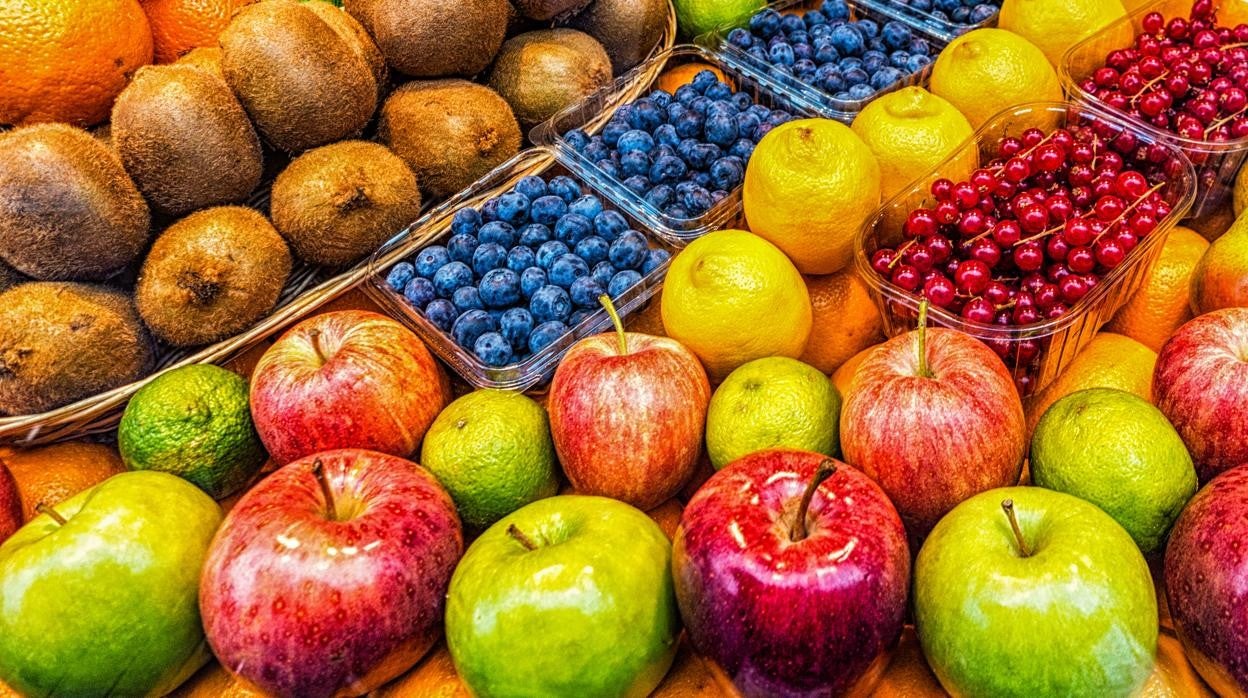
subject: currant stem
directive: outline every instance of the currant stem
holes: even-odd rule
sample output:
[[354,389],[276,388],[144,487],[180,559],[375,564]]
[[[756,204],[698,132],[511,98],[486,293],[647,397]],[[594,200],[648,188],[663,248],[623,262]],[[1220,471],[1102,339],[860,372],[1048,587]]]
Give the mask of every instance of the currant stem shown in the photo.
[[609,315],[616,331],[618,341],[620,356],[629,355],[627,339],[622,322],[614,305],[607,294],[603,294],[598,297],[599,302]]
[[507,534],[522,545],[527,551],[535,551],[539,547],[525,533],[514,524],[510,524],[507,530]]
[[927,317],[929,302],[925,297],[920,303],[919,308],[919,313],[917,330],[918,334],[918,375],[922,377],[930,378],[934,377],[928,366],[926,341]]
[[838,471],[833,459],[825,459],[819,465],[804,492],[795,517],[790,533],[790,540],[795,543],[806,538],[808,534],[806,520],[809,508],[815,492],[822,483]]
[[1001,505],[1010,523],[1021,557],[1030,557],[1032,554],[1024,538],[1016,517],[1013,500],[1011,499],[1006,499],[1002,501]]
[[333,494],[324,471],[324,467],[322,462],[319,458],[314,461],[312,472],[317,481],[320,486],[326,505],[329,520],[337,521],[338,519]]
[[67,519],[60,515],[55,509],[41,502],[36,505],[35,510],[38,513],[48,515],[58,526],[63,526],[67,524]]

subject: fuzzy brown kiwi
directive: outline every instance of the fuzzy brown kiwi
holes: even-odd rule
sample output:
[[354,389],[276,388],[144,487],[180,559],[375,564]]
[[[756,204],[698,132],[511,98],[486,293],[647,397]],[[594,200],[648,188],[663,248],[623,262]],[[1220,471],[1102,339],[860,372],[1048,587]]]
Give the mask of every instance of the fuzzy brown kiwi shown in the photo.
[[243,331],[262,318],[273,309],[291,270],[292,260],[285,242],[265,217],[253,209],[236,206],[204,209],[176,222],[157,238],[141,269],[135,292],[138,311],[144,322],[159,339],[176,346],[191,346],[216,342]]
[[151,370],[154,358],[153,347],[128,295],[118,290],[95,284],[60,282],[33,282],[18,285],[0,294],[0,414],[13,416],[44,412],[138,380]]
[[527,128],[546,120],[562,109],[576,102],[610,82],[613,73],[610,58],[602,45],[592,37],[580,31],[564,28],[526,32],[508,40],[499,52],[487,83],[508,102],[521,125]]
[[142,67],[116,100],[112,113],[112,142],[129,174],[155,209],[176,217],[205,207],[243,201],[260,182],[264,164],[260,142],[244,110],[222,78],[187,64]]
[[25,275],[41,280],[98,280],[106,278],[138,257],[149,241],[150,209],[111,148],[83,130],[62,124],[41,124],[13,130],[0,136],[0,258]]
[[271,193],[271,214],[274,225],[300,259],[317,265],[340,266],[360,260],[419,217],[421,202],[416,176],[405,162],[381,144],[362,141],[345,141],[308,151],[296,159],[276,178]]
[[374,39],[389,65],[397,71],[415,77],[473,76],[486,69],[503,43],[509,15],[508,0],[344,0],[344,8],[363,25]]
[[511,0],[519,13],[528,18],[541,21],[547,21],[576,13],[590,4],[590,0]]
[[400,86],[384,103],[378,126],[379,138],[414,170],[422,190],[431,198],[443,198],[461,190],[518,152],[521,144],[521,130],[506,101],[488,87],[460,79],[445,79],[433,81],[413,81]]
[[358,51],[312,9],[294,0],[268,0],[245,6],[219,36],[224,77],[265,139],[282,151],[298,152],[359,134],[376,110],[379,91],[372,67]]
[[8,289],[18,284],[28,280],[26,277],[2,262],[0,262],[0,292]]
[[378,87],[379,100],[388,90],[388,68],[379,48],[365,29],[356,19],[339,7],[326,2],[309,2],[305,6],[312,10],[342,38],[359,57],[366,61],[372,71]]
[[668,0],[596,0],[584,10],[561,21],[564,25],[590,34],[603,45],[611,59],[614,74],[618,76],[637,65],[649,55],[662,38],[668,17]]
[[191,65],[212,73],[224,80],[224,73],[222,67],[222,52],[219,46],[207,46],[203,47],[197,47],[179,57],[174,63],[180,65]]

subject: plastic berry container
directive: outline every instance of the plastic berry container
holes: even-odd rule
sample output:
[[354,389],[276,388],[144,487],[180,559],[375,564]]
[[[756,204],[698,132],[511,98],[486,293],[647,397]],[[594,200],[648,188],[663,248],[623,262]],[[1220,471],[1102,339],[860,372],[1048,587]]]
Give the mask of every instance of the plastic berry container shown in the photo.
[[[915,329],[921,297],[886,280],[871,267],[871,256],[882,247],[897,247],[904,239],[901,223],[913,209],[935,205],[929,184],[939,178],[962,179],[966,173],[957,169],[972,149],[981,164],[999,157],[998,145],[1004,137],[1017,137],[1028,128],[1040,125],[1047,134],[1058,128],[1090,125],[1110,139],[1126,133],[1147,145],[1159,144],[1168,174],[1162,178],[1159,193],[1171,209],[1125,258],[1061,316],[1022,325],[998,325],[971,321],[938,306],[929,308],[929,324],[958,330],[985,342],[1002,356],[1024,398],[1050,383],[1141,286],[1157,259],[1170,229],[1189,212],[1196,195],[1196,175],[1190,162],[1178,147],[1139,129],[1135,124],[1082,104],[1045,102],[1026,104],[1003,111],[984,124],[959,150],[921,179],[882,205],[864,224],[857,239],[855,265],[882,314],[886,333],[891,337]],[[1139,163],[1128,159],[1127,166]]]
[[1106,56],[1112,51],[1127,47],[1123,40],[1128,36],[1132,39],[1143,31],[1142,20],[1148,13],[1159,12],[1167,21],[1173,17],[1189,18],[1192,0],[1157,0],[1142,7],[1071,47],[1064,56],[1059,70],[1067,98],[1073,101],[1087,104],[1128,121],[1151,138],[1166,141],[1181,149],[1195,165],[1198,189],[1190,216],[1202,217],[1218,209],[1231,194],[1236,176],[1248,155],[1248,137],[1221,142],[1213,142],[1188,138],[1167,130],[1163,130],[1108,105],[1082,88],[1080,84],[1105,62]]
[[[466,207],[480,208],[487,200],[509,191],[524,177],[537,174],[547,180],[558,175],[568,175],[581,186],[582,194],[594,194],[601,198],[606,210],[614,209],[605,192],[558,163],[548,148],[530,148],[507,161],[465,190],[437,207],[388,242],[370,258],[368,275],[363,284],[363,290],[391,316],[413,330],[448,367],[470,384],[479,388],[525,391],[548,383],[565,352],[580,338],[611,330],[612,323],[604,309],[596,309],[552,343],[523,359],[501,367],[488,366],[472,352],[458,345],[450,334],[433,323],[387,282],[388,273],[398,263],[410,260],[426,247],[445,243],[452,235],[451,224],[455,212]],[[612,300],[622,319],[642,309],[660,289],[670,261],[664,262]],[[620,210],[631,227],[645,237],[649,247],[675,252],[673,247],[657,237],[638,219]]]
[[[906,22],[917,28],[921,28],[949,42],[963,34],[976,29],[996,26],[999,12],[994,12],[991,16],[977,23],[960,23],[938,17],[932,13],[916,9],[909,4],[900,0],[858,0],[865,6],[897,20]],[[995,5],[999,11],[1001,0],[993,0],[984,4]]]
[[580,129],[591,136],[599,132],[616,111],[659,88],[662,74],[679,66],[694,63],[709,65],[722,73],[725,81],[736,91],[750,95],[755,102],[773,110],[783,110],[797,117],[813,116],[814,112],[792,97],[774,90],[706,48],[693,45],[680,45],[651,58],[598,92],[565,109],[531,131],[530,138],[536,145],[550,147],[562,164],[655,234],[673,244],[683,244],[711,231],[743,224],[741,185],[731,190],[728,196],[700,215],[683,219],[670,216],[624,185],[622,180],[605,171],[580,153],[564,137],[572,129]]
[[[727,63],[775,92],[782,94],[820,116],[850,124],[861,110],[874,99],[904,87],[927,84],[936,57],[950,41],[925,26],[905,16],[895,9],[883,10],[880,4],[859,0],[847,0],[851,21],[870,19],[882,25],[890,21],[898,21],[908,26],[916,38],[923,38],[929,43],[931,62],[919,70],[907,73],[901,79],[863,99],[841,99],[813,84],[795,76],[778,71],[728,41],[729,30],[718,30],[698,38],[698,43],[713,49]],[[812,3],[807,0],[776,0],[759,9],[772,9],[782,14],[803,9],[816,9],[823,6],[822,0]]]

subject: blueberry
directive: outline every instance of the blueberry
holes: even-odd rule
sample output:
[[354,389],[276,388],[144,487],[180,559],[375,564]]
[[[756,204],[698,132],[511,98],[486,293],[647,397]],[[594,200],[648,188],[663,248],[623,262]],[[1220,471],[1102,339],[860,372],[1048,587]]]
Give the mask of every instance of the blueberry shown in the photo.
[[605,287],[609,284],[611,279],[617,271],[615,267],[608,261],[602,261],[595,265],[591,270],[590,277],[599,283],[599,285]]
[[631,230],[624,233],[611,243],[609,250],[609,260],[618,269],[638,269],[644,260],[648,247],[645,237],[639,232]]
[[650,182],[657,184],[671,184],[679,181],[686,175],[687,169],[685,161],[679,157],[671,156],[665,156],[657,159],[648,174]]
[[930,56],[932,52],[932,48],[929,42],[925,38],[917,37],[912,39],[907,48],[909,53]]
[[780,64],[772,65],[768,70],[769,74],[779,79],[784,80],[793,75],[793,70],[791,66]]
[[709,210],[714,203],[710,196],[709,191],[703,186],[699,186],[685,194],[682,198],[681,202],[692,215],[697,216]]
[[551,264],[548,274],[550,283],[568,289],[576,279],[589,274],[589,267],[585,260],[575,254],[567,253],[559,257]]
[[546,241],[552,239],[552,233],[550,229],[547,225],[532,223],[524,227],[519,230],[519,244],[532,248],[536,248]]
[[728,42],[732,45],[742,49],[747,49],[753,44],[754,38],[750,31],[742,28],[736,28],[731,31],[728,36]]
[[738,138],[745,134],[752,133],[762,121],[755,113],[748,111],[744,111],[735,116]]
[[753,106],[753,99],[748,93],[742,92],[733,93],[729,100],[736,108],[738,112],[743,112]]
[[565,142],[575,150],[579,152],[583,151],[590,142],[589,136],[579,129],[574,129],[565,133],[562,137]]
[[969,23],[970,17],[970,9],[965,7],[959,7],[950,12],[950,20],[954,23],[961,24],[965,24]]
[[597,308],[600,304],[597,298],[604,293],[604,288],[588,275],[576,279],[570,286],[569,293],[574,305],[581,308]]
[[787,34],[796,31],[804,31],[805,27],[805,23],[801,16],[794,13],[789,13],[782,16],[780,24],[781,30]]
[[518,274],[530,267],[536,265],[536,255],[531,247],[524,245],[518,245],[511,248],[508,252],[506,260],[506,268]]
[[[541,177],[535,176],[527,176],[518,181],[514,188],[516,191],[524,195],[533,201],[547,194],[547,187],[545,182]],[[569,136],[576,134],[588,140],[584,133],[577,128],[567,134]]]
[[530,335],[528,345],[531,352],[536,354],[548,346],[553,344],[568,332],[568,328],[563,322],[557,321],[547,321],[537,326]]
[[548,284],[548,278],[545,270],[539,267],[534,266],[526,269],[520,275],[521,292],[525,299],[531,299],[532,295],[539,289]]
[[686,84],[681,86],[675,91],[674,96],[678,103],[687,107],[701,94],[690,84]]
[[926,13],[932,11],[932,4],[931,0],[909,0],[908,4],[910,8],[918,12]]
[[465,348],[472,348],[478,338],[488,332],[496,331],[497,325],[494,319],[485,310],[475,309],[463,313],[455,320],[451,331],[453,338],[458,345]]
[[498,219],[514,225],[522,225],[528,220],[531,201],[524,194],[513,191],[502,195],[498,199]]
[[664,212],[665,216],[672,219],[683,220],[688,220],[690,217],[688,211],[683,206],[678,203],[674,203],[668,205]]
[[834,27],[829,36],[833,45],[840,54],[846,56],[855,56],[863,52],[865,48],[864,36],[851,25],[846,24]]
[[595,235],[591,235],[577,242],[574,249],[574,254],[584,260],[585,263],[591,267],[607,259],[609,246],[608,242],[602,238]]
[[635,129],[628,131],[621,135],[617,143],[616,147],[621,156],[635,151],[645,153],[651,152],[655,146],[655,142],[653,137],[649,132],[641,130]]
[[474,280],[473,272],[465,263],[454,261],[445,265],[437,271],[432,280],[438,297],[445,298],[450,298],[456,289],[465,286],[471,285]]
[[595,142],[589,143],[584,149],[580,151],[586,158],[593,162],[597,162],[605,158],[609,158],[611,151],[610,147],[599,139]]
[[707,168],[713,160],[720,155],[720,148],[714,144],[697,142],[692,139],[683,140],[678,151],[690,169],[701,170]]
[[698,91],[699,94],[703,94],[708,89],[719,82],[719,80],[715,73],[710,70],[705,69],[698,72],[690,83],[694,89]]
[[999,13],[999,8],[988,4],[979,4],[972,8],[968,19],[968,23],[973,24],[978,24],[989,20]]
[[651,188],[643,197],[648,204],[656,209],[661,210],[675,198],[674,191],[670,185],[664,184],[660,184]]
[[633,104],[628,117],[628,123],[632,128],[646,132],[651,132],[663,122],[663,115],[660,107],[645,97]]
[[429,279],[421,277],[413,277],[407,282],[402,291],[405,298],[408,302],[417,307],[423,307],[436,297],[436,292],[433,284]]
[[767,50],[760,43],[756,43],[746,51],[747,56],[760,63],[766,63],[768,60]]
[[729,197],[729,192],[724,190],[715,190],[711,192],[711,200],[713,204],[717,204],[721,201]]
[[666,120],[668,124],[675,124],[679,117],[689,111],[685,105],[674,101],[668,107],[666,111]]
[[568,208],[569,212],[577,214],[591,220],[603,210],[603,205],[601,200],[596,196],[591,194],[583,196],[570,204]]
[[647,97],[653,104],[661,110],[665,110],[673,101],[673,97],[671,93],[661,89],[656,89],[650,93]]
[[566,321],[572,310],[572,302],[566,290],[556,285],[547,285],[535,292],[530,301],[529,309],[535,321],[544,322],[551,320]]
[[724,102],[731,99],[733,93],[731,87],[727,84],[721,81],[707,89],[703,95],[715,102]]
[[909,26],[901,22],[895,21],[889,21],[883,27],[881,33],[881,37],[888,46],[893,49],[901,49],[908,45],[912,37],[912,33]]
[[451,299],[458,311],[463,312],[474,309],[484,309],[484,305],[477,288],[473,286],[465,286],[455,290]]
[[[834,94],[844,90],[847,86],[842,74],[833,65],[829,64],[822,67],[816,71],[814,82],[819,88],[825,92]],[[832,70],[824,70],[828,68]]]
[[854,67],[843,72],[843,77],[846,84],[850,87],[867,83],[870,77],[867,71],[859,67]]
[[488,272],[505,266],[508,249],[497,243],[482,243],[474,253],[472,261],[472,269],[478,277],[482,277]]
[[482,218],[480,212],[473,208],[461,208],[455,212],[452,219],[451,228],[453,234],[474,234],[482,223]]
[[445,332],[449,332],[458,316],[458,311],[451,301],[444,299],[435,299],[427,304],[424,309],[424,314],[427,319],[437,327]]
[[856,21],[854,25],[864,38],[868,39],[877,37],[880,31],[879,24],[873,20],[864,18]]
[[487,332],[476,339],[473,345],[473,351],[477,358],[488,366],[498,368],[511,363],[513,359],[513,349],[511,344],[500,332]]
[[518,307],[506,310],[502,315],[499,321],[500,332],[518,355],[526,352],[528,347],[528,340],[534,326],[534,322],[531,314],[527,309]]
[[660,158],[667,157],[679,157],[676,150],[676,147],[671,145],[664,144],[657,147],[653,155],[653,160],[657,162]]
[[640,273],[632,269],[628,269],[615,274],[608,287],[608,294],[613,299],[617,299],[636,284],[641,281],[642,277]]
[[511,224],[501,221],[495,221],[486,224],[481,227],[478,233],[477,237],[480,244],[495,243],[507,248],[513,246],[516,241],[516,236],[515,229]]
[[906,69],[910,58],[910,54],[903,50],[897,50],[889,55],[889,65],[896,68],[902,69]]
[[793,115],[787,112],[779,110],[775,110],[770,113],[766,121],[774,126],[783,124],[793,119]]
[[723,147],[727,147],[738,138],[737,120],[732,116],[726,115],[712,115],[707,117],[705,124],[705,135],[707,141]]
[[792,32],[788,36],[789,43],[794,47],[795,56],[796,54],[799,59],[802,56],[798,55],[798,47],[802,45],[809,46],[811,39],[810,35],[805,31]]
[[836,48],[830,42],[816,49],[813,59],[817,64],[822,65],[830,64],[839,60],[840,56]]
[[573,312],[570,316],[568,322],[570,326],[575,327],[579,325],[594,314],[595,310],[586,308],[582,308]]
[[397,292],[401,293],[407,284],[416,274],[414,266],[408,262],[398,262],[390,271],[387,275],[386,282],[390,288]]
[[618,141],[620,137],[631,129],[628,123],[617,116],[611,119],[603,128],[601,134],[606,145],[614,149],[618,147]]
[[638,151],[631,151],[621,155],[620,162],[620,171],[626,177],[648,174],[651,165],[651,159],[646,153]]
[[439,245],[432,245],[421,250],[415,258],[415,269],[417,274],[427,278],[431,278],[443,266],[451,261],[447,248]]
[[804,79],[811,77],[815,73],[817,66],[814,61],[807,59],[799,59],[794,66],[794,70],[795,74]]
[[520,279],[517,273],[509,269],[494,269],[484,275],[478,286],[482,303],[486,306],[492,308],[506,308],[519,302],[521,295]]
[[488,222],[498,220],[498,210],[499,201],[497,196],[486,201],[479,209],[483,222]]
[[[568,213],[557,221],[554,227],[554,239],[572,245],[592,233],[593,227],[592,220],[580,214],[574,213]],[[542,257],[539,251],[539,259]]]
[[569,248],[567,244],[560,240],[551,240],[541,245],[536,252],[536,258],[537,264],[540,268],[548,270],[555,260],[559,257],[569,252]]
[[608,159],[597,162],[596,165],[605,176],[612,178],[619,178],[619,169],[616,164],[609,159]]
[[863,67],[869,74],[877,71],[889,64],[889,59],[887,55],[878,51],[867,51],[862,55]]
[[820,9],[830,22],[837,21],[847,20],[850,15],[848,4],[845,0],[826,0]]
[[616,239],[620,234],[629,229],[629,225],[627,219],[617,211],[613,210],[607,210],[596,216],[593,222],[593,227],[595,232],[598,236],[610,241]]
[[558,196],[547,195],[533,201],[530,211],[532,222],[548,226],[552,225],[568,212],[568,203]]
[[642,273],[647,275],[659,267],[671,257],[670,252],[661,248],[652,248],[647,253],[641,269]]
[[466,263],[471,263],[473,253],[478,245],[478,240],[472,234],[458,234],[453,236],[448,240],[447,248],[451,261]]
[[646,176],[640,175],[635,175],[625,179],[622,183],[624,187],[635,193],[640,195],[645,193],[650,187],[650,181]]
[[670,124],[663,124],[655,129],[654,136],[655,142],[661,146],[666,145],[674,148],[678,145],[681,139],[674,126]]
[[904,76],[902,72],[894,67],[889,66],[881,69],[872,75],[870,82],[871,87],[877,90],[883,90],[902,80]]
[[838,62],[838,70],[843,73],[854,68],[863,68],[864,64],[861,58],[853,56],[849,57],[843,58]]
[[812,9],[805,13],[803,20],[808,28],[828,22],[826,17],[819,9]]
[[755,147],[754,142],[746,138],[740,138],[731,147],[728,152],[729,155],[737,157],[745,161],[749,160]]
[[570,177],[562,174],[551,179],[547,184],[548,193],[562,198],[566,203],[570,203],[581,195],[580,185]]
[[775,35],[780,29],[781,18],[778,12],[770,8],[761,11],[755,14],[750,18],[748,26],[751,32],[765,39]]
[[850,87],[848,91],[848,99],[854,101],[859,101],[869,99],[877,91],[869,85],[865,84],[858,84]]
[[702,115],[692,110],[688,110],[680,116],[678,120],[673,124],[677,133],[682,139],[699,138],[702,134],[704,119]]
[[729,156],[715,161],[710,168],[711,178],[717,189],[728,190],[734,189],[744,181],[744,166],[739,160]]
[[796,59],[791,45],[784,43],[779,43],[772,46],[768,52],[768,59],[774,65],[779,65],[792,66]]

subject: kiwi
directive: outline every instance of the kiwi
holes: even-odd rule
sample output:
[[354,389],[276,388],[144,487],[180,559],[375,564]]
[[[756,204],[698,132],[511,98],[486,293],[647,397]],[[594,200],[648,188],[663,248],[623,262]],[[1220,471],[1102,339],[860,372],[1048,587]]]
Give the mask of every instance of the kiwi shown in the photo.
[[83,130],[62,124],[41,124],[13,130],[0,136],[0,258],[19,272],[39,280],[97,280],[106,278],[138,257],[149,241],[150,215],[149,208],[112,149]]
[[563,25],[588,33],[602,44],[610,57],[615,75],[620,75],[647,58],[662,38],[668,20],[668,0],[595,0],[591,5],[579,13],[564,20]]
[[153,347],[128,295],[118,290],[94,284],[59,282],[32,282],[19,285],[0,294],[0,414],[13,416],[40,413],[116,388],[139,379],[151,370],[154,359]]
[[405,162],[381,144],[362,141],[344,141],[309,151],[297,158],[276,178],[271,194],[271,214],[274,225],[300,259],[317,265],[340,266],[354,262],[372,252],[419,216],[421,201],[416,176]]
[[177,217],[201,208],[244,200],[260,182],[263,169],[263,155],[258,138],[246,114],[223,79],[189,64],[142,67],[116,100],[112,114],[112,140],[124,167],[155,209]]
[[211,72],[224,80],[224,74],[222,68],[222,52],[219,46],[196,47],[175,60],[175,64],[190,65]]
[[546,120],[562,109],[576,102],[607,84],[613,78],[611,61],[602,44],[587,34],[573,29],[555,28],[524,33],[508,40],[499,52],[487,83],[508,102],[521,125],[527,128]]
[[0,262],[0,292],[1,292],[27,280],[23,275],[2,262]]
[[290,252],[282,238],[264,216],[249,207],[228,206],[201,210],[176,222],[157,238],[142,267],[135,290],[137,308],[142,319],[159,339],[176,346],[189,346],[212,343],[242,332],[270,312],[277,302],[292,267]]
[[384,56],[362,25],[340,7],[326,2],[309,2],[305,5],[312,10],[344,40],[356,55],[366,61],[373,73],[378,89],[378,97],[379,101],[388,89],[388,70]]
[[414,170],[423,191],[432,198],[442,198],[458,192],[518,152],[521,144],[521,131],[506,101],[488,87],[460,79],[444,79],[432,81],[412,81],[398,88],[383,104],[378,127],[379,138]]
[[545,21],[576,13],[589,4],[591,0],[511,0],[521,15],[534,20]]
[[379,87],[371,65],[355,46],[307,5],[291,0],[268,0],[245,6],[219,36],[224,76],[265,139],[281,150],[294,153],[356,135],[367,125],[377,106]]
[[508,0],[345,0],[344,8],[363,25],[374,39],[389,65],[397,71],[415,77],[473,76],[485,70],[503,43],[510,13]]

